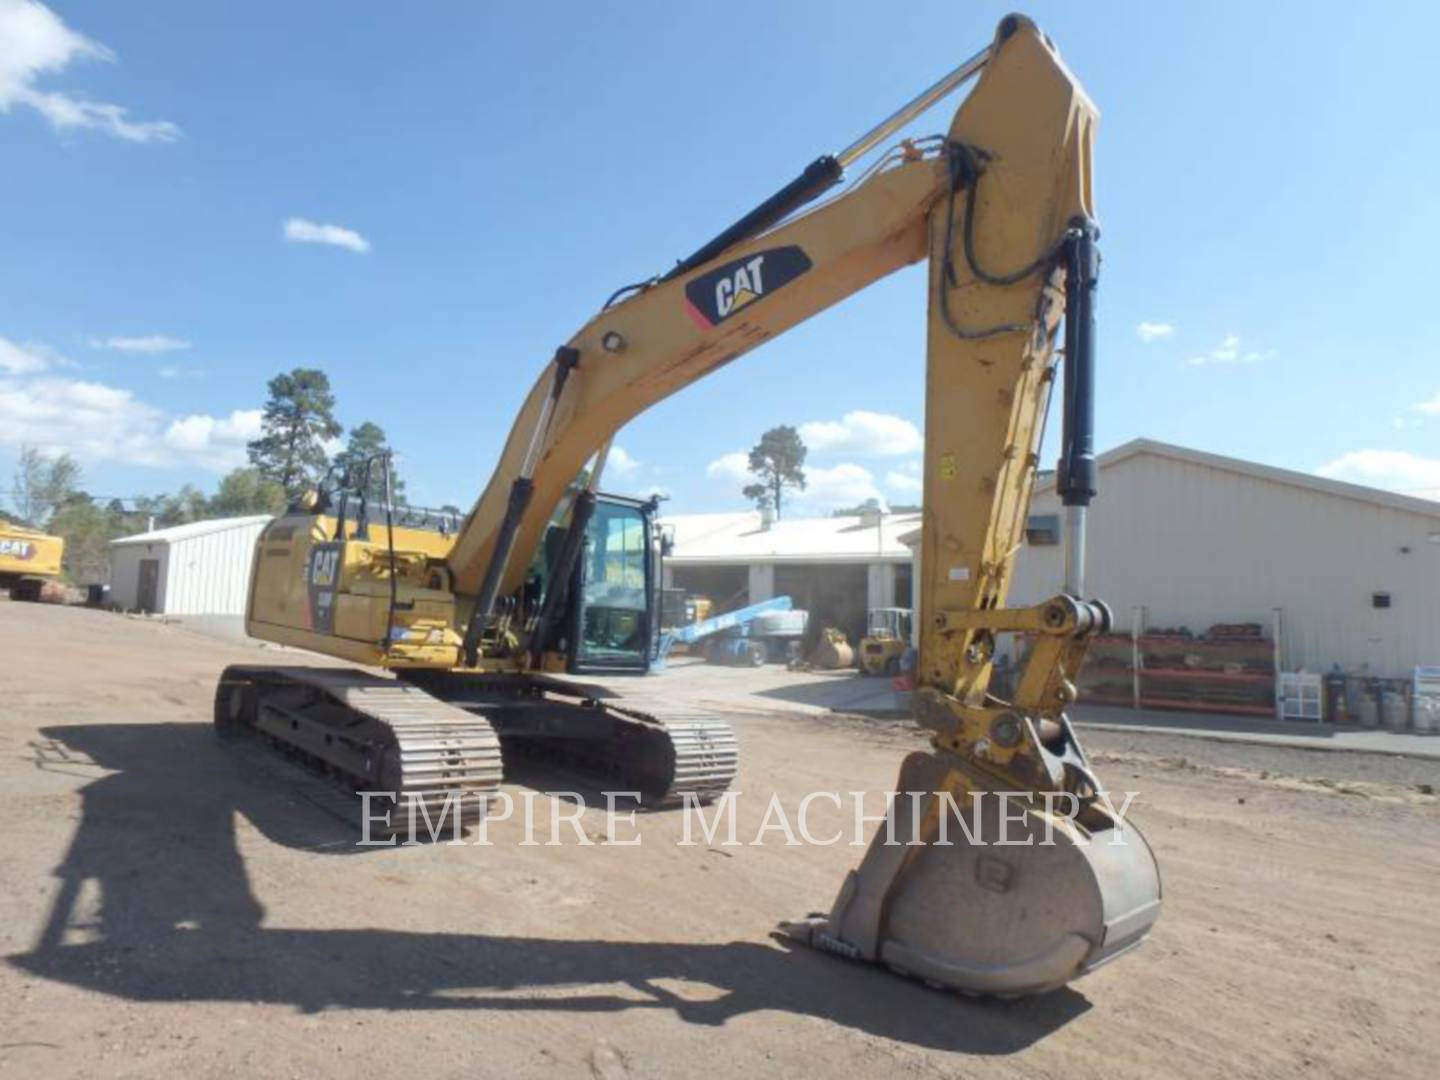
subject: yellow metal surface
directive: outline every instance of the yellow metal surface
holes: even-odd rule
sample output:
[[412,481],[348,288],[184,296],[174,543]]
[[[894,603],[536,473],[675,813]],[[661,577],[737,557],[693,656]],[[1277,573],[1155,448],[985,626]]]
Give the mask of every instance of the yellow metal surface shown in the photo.
[[64,545],[64,539],[13,523],[0,521],[0,575],[14,575],[18,577],[55,577],[61,575]]
[[[955,257],[956,282],[941,280],[947,224],[941,211],[931,216],[930,304],[928,342],[920,606],[928,616],[921,627],[918,680],[962,701],[978,705],[989,683],[989,650],[971,648],[983,630],[941,628],[933,614],[951,610],[988,611],[1004,606],[1038,461],[1036,451],[1054,373],[1053,334],[1064,312],[1060,281],[1038,273],[1006,287],[979,282],[963,257]],[[951,124],[950,139],[983,149],[991,157],[978,183],[973,231],[976,261],[991,274],[1008,274],[1055,247],[1076,215],[1091,216],[1091,161],[1096,112],[1051,47],[1033,27],[1025,27],[1001,46]],[[970,341],[959,339],[946,324],[937,300],[943,288],[955,323],[966,329],[1017,323],[1034,329]],[[957,244],[964,227],[963,200],[956,199],[953,242]]]
[[455,597],[443,559],[454,539],[428,530],[400,527],[394,529],[395,609],[392,613],[390,540],[384,523],[370,525],[367,539],[359,539],[355,522],[347,522],[343,537],[338,537],[336,518],[326,515],[289,514],[269,523],[257,542],[246,628],[251,636],[333,655],[368,665],[456,667],[460,640],[456,630]]
[[888,673],[887,668],[893,661],[897,663],[909,646],[907,642],[891,637],[868,636],[860,640],[858,658],[858,665],[861,671],[869,675],[879,675]]

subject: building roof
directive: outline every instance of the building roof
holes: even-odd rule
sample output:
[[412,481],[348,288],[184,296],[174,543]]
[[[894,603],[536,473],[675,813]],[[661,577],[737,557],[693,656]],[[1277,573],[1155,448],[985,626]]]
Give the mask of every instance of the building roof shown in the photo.
[[[1401,494],[1188,448],[1140,437],[1098,455],[1097,462],[1102,469],[1140,455],[1149,455],[1212,468],[1231,473],[1422,515],[1440,518],[1440,491],[1419,491],[1409,494]],[[1053,493],[1056,480],[1054,471],[1047,470],[1038,474],[1034,490],[1036,494]],[[918,546],[921,534],[917,528],[899,537],[900,541],[911,547]]]
[[[1140,437],[1100,454],[1097,460],[1099,467],[1108,467],[1142,454],[1204,466],[1231,473],[1422,515],[1440,517],[1440,503],[1428,497],[1428,493],[1401,494],[1188,448]],[[1035,488],[1036,493],[1053,491],[1055,484],[1054,473],[1039,476]]]
[[667,561],[678,564],[737,564],[779,562],[839,562],[909,560],[909,550],[900,540],[901,534],[913,530],[919,523],[918,513],[880,515],[878,526],[858,516],[782,519],[765,528],[758,510],[738,512],[666,516],[661,523],[674,527],[675,545]]
[[202,521],[155,530],[120,538],[110,541],[111,547],[137,544],[171,543],[219,532],[262,524],[271,520],[271,515],[252,515]]

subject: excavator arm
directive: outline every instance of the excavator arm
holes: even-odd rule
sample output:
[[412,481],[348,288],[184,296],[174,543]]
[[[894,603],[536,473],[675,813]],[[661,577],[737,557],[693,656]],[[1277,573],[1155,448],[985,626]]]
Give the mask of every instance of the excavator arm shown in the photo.
[[[981,76],[945,136],[923,149],[907,144],[841,196],[767,231],[734,239],[744,228],[728,231],[672,272],[601,311],[562,347],[524,400],[491,479],[462,526],[447,559],[459,594],[480,594],[492,575],[490,603],[520,588],[530,553],[579,469],[631,418],[724,364],[905,265],[931,256],[930,371],[927,380],[926,488],[940,497],[927,533],[964,549],[975,563],[971,579],[957,582],[944,567],[933,594],[942,607],[973,607],[997,594],[1002,553],[1014,545],[1034,470],[1032,453],[1049,377],[1047,340],[1063,309],[1058,293],[1043,311],[1041,297],[1056,288],[1056,257],[1073,224],[1091,218],[1090,159],[1095,110],[1048,42],[1029,22],[1016,16],[1004,24],[996,43],[958,71]],[[821,190],[852,150],[817,162],[791,188]],[[999,284],[975,271],[1007,275]],[[962,240],[969,244],[975,267],[964,257]],[[978,484],[994,497],[979,500]]]
[[[618,428],[646,407],[902,266],[929,257],[923,518],[919,590],[922,624],[914,701],[918,721],[932,732],[932,748],[905,761],[896,790],[910,800],[908,816],[896,808],[828,913],[784,925],[789,936],[841,954],[878,961],[943,985],[998,994],[1032,992],[1061,984],[1137,945],[1159,913],[1159,873],[1144,839],[1117,814],[1064,716],[1090,637],[1109,628],[1109,609],[1082,597],[1084,514],[1093,492],[1093,308],[1098,269],[1091,175],[1096,111],[1047,39],[1026,19],[1004,19],[992,47],[960,70],[981,75],[938,146],[906,145],[841,197],[757,234],[743,221],[671,273],[600,313],[566,344],[531,392],[506,445],[500,468],[477,503],[449,557],[458,589],[481,591],[467,640],[472,662],[493,599],[517,588],[524,568],[509,555],[533,550],[567,484]],[[1032,609],[1007,609],[1006,599],[1036,471],[1062,324],[1066,372],[1058,488],[1067,507],[1066,592]],[[1026,634],[1033,644],[1010,702],[990,695],[991,658],[1001,633]],[[798,201],[833,181],[839,158],[820,160],[787,190]],[[748,218],[752,226],[785,209],[784,191]],[[956,827],[977,839],[955,847],[944,842]]]

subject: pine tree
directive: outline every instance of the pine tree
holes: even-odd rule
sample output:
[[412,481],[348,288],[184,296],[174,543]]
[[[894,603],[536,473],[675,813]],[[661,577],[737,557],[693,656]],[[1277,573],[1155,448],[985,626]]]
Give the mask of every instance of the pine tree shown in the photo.
[[747,485],[741,493],[747,498],[754,500],[761,510],[768,506],[774,510],[777,519],[781,516],[783,492],[786,488],[805,489],[806,481],[803,467],[807,450],[796,429],[792,426],[782,425],[765,432],[749,453],[748,466],[749,472],[758,478],[758,482]]
[[279,484],[265,477],[255,468],[238,468],[229,473],[221,480],[216,494],[209,499],[206,510],[211,517],[226,517],[280,513],[286,506],[286,494]]
[[269,396],[262,418],[263,436],[248,444],[249,460],[265,478],[274,481],[291,496],[319,482],[327,466],[325,442],[338,436],[343,429],[334,417],[335,399],[327,376],[320,369],[298,369],[275,376],[268,384]]
[[[354,474],[348,481],[357,484],[362,483],[364,462],[375,455],[390,450],[384,430],[374,423],[366,421],[350,430],[346,447],[335,456],[334,463],[338,471],[353,470]],[[378,505],[383,503],[385,493],[383,463],[378,461],[371,465],[369,489],[366,494],[368,499]],[[391,466],[393,499],[397,505],[405,503],[404,484],[395,473],[392,459]]]

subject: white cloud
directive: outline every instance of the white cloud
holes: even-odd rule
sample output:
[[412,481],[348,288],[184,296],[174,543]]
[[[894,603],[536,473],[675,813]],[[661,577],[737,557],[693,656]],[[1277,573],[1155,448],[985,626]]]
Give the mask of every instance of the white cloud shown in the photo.
[[1192,357],[1188,362],[1194,366],[1202,366],[1212,364],[1250,364],[1272,359],[1276,354],[1274,350],[1243,349],[1239,335],[1229,335],[1208,353]]
[[709,463],[706,468],[706,476],[711,479],[732,480],[743,480],[749,478],[748,461],[748,454],[742,451],[737,451],[725,454]]
[[618,475],[628,475],[641,467],[641,463],[620,446],[616,445],[611,447],[606,460],[605,469],[607,473],[613,472]]
[[[885,505],[885,497],[871,471],[856,463],[842,462],[829,468],[807,463],[803,468],[807,483],[803,490],[786,490],[787,506],[795,508],[798,513],[824,513],[836,508],[855,505],[872,498]],[[748,470],[748,453],[734,450],[713,460],[706,466],[706,475],[711,479],[731,483],[755,480]],[[919,462],[910,462],[890,475],[918,485],[918,478],[907,474],[912,470],[918,471]]]
[[1142,321],[1136,328],[1136,334],[1142,342],[1147,344],[1161,338],[1170,337],[1174,332],[1173,325],[1161,322]]
[[36,0],[0,0],[0,113],[7,113],[16,105],[36,109],[56,130],[89,129],[137,143],[175,141],[180,135],[180,128],[168,121],[135,122],[127,119],[127,109],[114,104],[91,101],[63,91],[37,89],[34,82],[42,76],[57,73],[76,60],[114,61],[116,55],[105,46],[70,29],[51,9]]
[[41,372],[53,366],[66,364],[65,360],[47,346],[34,342],[18,343],[0,336],[0,370],[11,375],[26,375]]
[[886,486],[893,491],[909,495],[919,495],[923,489],[923,482],[921,477],[907,472],[890,471],[886,473],[885,482]]
[[897,456],[918,453],[923,449],[923,439],[917,426],[900,416],[859,410],[846,413],[840,421],[812,421],[800,425],[799,433],[807,448],[813,452],[875,456]]
[[202,414],[194,414],[171,421],[165,430],[162,439],[164,446],[182,460],[218,472],[224,472],[244,464],[247,459],[246,444],[260,436],[262,431],[262,410],[233,410],[228,417],[220,418]]
[[59,376],[51,370],[68,362],[44,345],[29,343],[22,347],[0,337],[0,445],[32,444],[49,453],[68,452],[87,461],[113,461],[153,467],[197,466],[221,472],[245,463],[245,443],[260,434],[260,410],[235,410],[227,418],[196,414],[176,418],[136,397],[132,391],[102,383]]
[[190,341],[160,334],[141,336],[115,336],[104,338],[90,338],[87,343],[92,349],[104,349],[125,352],[151,354],[187,350],[193,346]]
[[370,251],[370,242],[357,231],[336,225],[316,223],[302,218],[293,217],[286,220],[283,226],[283,236],[286,241],[301,243],[314,243],[340,247],[359,253],[364,253]]
[[872,498],[884,505],[885,499],[870,470],[854,463],[841,463],[829,468],[806,467],[805,471],[807,483],[804,491],[793,493],[790,497],[794,502],[826,510],[858,504]]
[[1363,449],[1345,453],[1315,469],[1317,474],[1324,477],[1401,492],[1440,489],[1440,458],[1429,458],[1403,451]]
[[1414,411],[1429,415],[1440,415],[1440,393],[1428,400],[1414,404],[1411,408]]
[[162,378],[166,379],[189,378],[199,378],[205,375],[204,369],[181,365],[163,365],[157,369],[157,374]]

